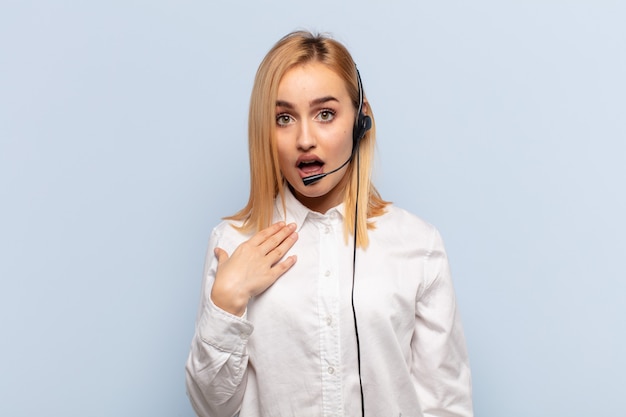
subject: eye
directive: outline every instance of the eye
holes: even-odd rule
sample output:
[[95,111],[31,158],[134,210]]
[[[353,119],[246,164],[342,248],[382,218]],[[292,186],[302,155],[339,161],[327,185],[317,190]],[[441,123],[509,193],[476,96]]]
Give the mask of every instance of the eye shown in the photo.
[[320,111],[316,117],[319,121],[326,123],[331,121],[333,120],[335,116],[335,112],[333,110],[329,109],[325,109],[321,111]]
[[281,113],[276,116],[276,124],[281,127],[286,126],[293,122],[294,119],[288,114],[286,113]]

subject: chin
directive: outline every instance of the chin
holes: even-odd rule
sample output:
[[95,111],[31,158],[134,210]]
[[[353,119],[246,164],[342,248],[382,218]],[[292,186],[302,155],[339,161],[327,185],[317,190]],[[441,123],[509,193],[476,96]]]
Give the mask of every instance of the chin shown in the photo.
[[296,187],[291,186],[292,191],[294,191],[299,194],[305,197],[311,198],[320,197],[326,194],[328,190],[322,189],[326,187],[319,187],[320,183],[316,183],[309,186],[305,186],[304,184],[300,184]]
[[292,186],[292,189],[294,189],[301,195],[308,198],[321,198],[330,196],[332,194],[336,194],[338,187],[343,188],[343,185],[340,183],[335,183],[330,181],[326,182],[324,181],[328,179],[323,179],[311,185],[305,186],[301,181],[297,188]]

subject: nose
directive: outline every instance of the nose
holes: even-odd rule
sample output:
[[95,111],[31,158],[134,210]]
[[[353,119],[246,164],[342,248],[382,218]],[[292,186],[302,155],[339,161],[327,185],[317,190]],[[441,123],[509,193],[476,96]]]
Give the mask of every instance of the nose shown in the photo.
[[298,149],[303,151],[307,151],[316,147],[316,138],[313,126],[311,126],[307,121],[303,121],[299,124],[298,135],[297,133],[296,144]]

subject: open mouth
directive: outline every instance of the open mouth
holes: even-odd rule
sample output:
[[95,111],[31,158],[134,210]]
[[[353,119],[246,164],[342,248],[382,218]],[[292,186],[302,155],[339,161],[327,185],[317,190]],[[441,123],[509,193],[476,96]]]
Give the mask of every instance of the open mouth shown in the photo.
[[305,176],[314,175],[322,173],[322,168],[324,163],[316,159],[312,160],[303,160],[298,162],[297,167],[301,173],[301,174]]

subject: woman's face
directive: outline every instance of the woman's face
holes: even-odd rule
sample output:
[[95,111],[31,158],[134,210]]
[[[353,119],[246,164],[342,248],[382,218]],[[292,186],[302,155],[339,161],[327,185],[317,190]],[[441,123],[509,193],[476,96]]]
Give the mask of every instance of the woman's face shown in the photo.
[[346,174],[349,164],[337,171],[308,186],[304,185],[302,179],[309,176],[329,172],[339,167],[350,158],[352,150],[352,133],[356,112],[351,101],[344,81],[333,71],[318,61],[292,67],[284,76],[279,83],[276,107],[276,129],[277,147],[281,172],[292,188],[297,199],[310,209],[323,213],[342,202],[344,188],[348,181]]

